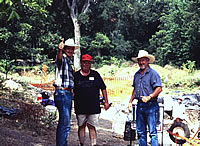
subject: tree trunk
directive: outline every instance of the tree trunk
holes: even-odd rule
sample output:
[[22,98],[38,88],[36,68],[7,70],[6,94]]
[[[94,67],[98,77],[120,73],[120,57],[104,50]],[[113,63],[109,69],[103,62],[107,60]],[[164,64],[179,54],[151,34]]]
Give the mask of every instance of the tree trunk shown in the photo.
[[[80,30],[80,26],[78,22],[77,18],[72,18],[72,19],[74,26],[75,41],[76,44],[80,46],[80,36],[81,38]],[[79,48],[75,50],[74,57],[74,65],[75,71],[79,70],[81,68],[80,65],[80,59],[81,53],[80,48]]]
[[100,58],[101,56],[101,49],[99,48],[97,48],[97,54]]
[[[80,46],[80,39],[81,35],[80,30],[80,26],[78,22],[78,18],[77,20],[79,14],[78,13],[78,2],[80,1],[76,0],[66,0],[68,8],[70,9],[70,15],[73,22],[74,27],[75,43]],[[81,53],[80,48],[75,50],[74,59],[74,65],[75,71],[79,70],[81,68],[80,65],[80,59]],[[86,0],[84,3],[84,4],[81,10],[81,13],[86,13],[90,5],[90,2],[93,2],[93,0]]]

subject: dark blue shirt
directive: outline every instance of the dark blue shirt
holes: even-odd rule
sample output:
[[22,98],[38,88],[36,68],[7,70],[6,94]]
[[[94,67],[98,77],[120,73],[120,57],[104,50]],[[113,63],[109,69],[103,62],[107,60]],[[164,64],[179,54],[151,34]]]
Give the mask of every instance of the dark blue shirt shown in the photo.
[[[148,96],[153,93],[154,89],[157,87],[162,87],[161,80],[159,74],[154,70],[150,67],[149,66],[145,73],[142,76],[141,71],[142,70],[138,70],[135,74],[134,77],[133,84],[132,86],[134,87],[135,95],[135,99],[141,99],[141,96]],[[157,100],[156,96],[155,98],[151,99],[152,100]]]

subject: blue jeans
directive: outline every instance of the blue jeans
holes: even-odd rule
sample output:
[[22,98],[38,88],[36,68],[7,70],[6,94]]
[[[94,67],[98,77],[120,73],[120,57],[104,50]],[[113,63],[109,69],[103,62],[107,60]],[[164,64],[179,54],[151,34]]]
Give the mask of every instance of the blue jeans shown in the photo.
[[136,128],[138,136],[138,140],[139,146],[147,146],[147,124],[148,126],[149,135],[151,139],[151,146],[158,146],[158,138],[156,126],[157,114],[158,109],[159,111],[159,106],[157,102],[149,102],[147,103],[139,103],[137,104],[136,117]]
[[62,90],[56,89],[54,97],[55,104],[58,110],[59,114],[59,119],[57,128],[56,133],[56,146],[67,146],[67,137],[69,133],[70,129],[71,110],[72,104],[72,94],[71,92],[66,90]]

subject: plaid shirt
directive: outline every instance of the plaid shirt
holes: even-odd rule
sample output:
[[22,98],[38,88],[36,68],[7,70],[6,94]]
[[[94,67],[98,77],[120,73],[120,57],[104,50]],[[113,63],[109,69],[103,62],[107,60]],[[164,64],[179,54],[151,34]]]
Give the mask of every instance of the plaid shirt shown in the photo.
[[65,54],[62,56],[62,60],[61,62],[57,62],[56,60],[55,71],[55,79],[54,86],[57,87],[61,87],[73,89],[74,87],[74,79],[73,75],[72,62]]

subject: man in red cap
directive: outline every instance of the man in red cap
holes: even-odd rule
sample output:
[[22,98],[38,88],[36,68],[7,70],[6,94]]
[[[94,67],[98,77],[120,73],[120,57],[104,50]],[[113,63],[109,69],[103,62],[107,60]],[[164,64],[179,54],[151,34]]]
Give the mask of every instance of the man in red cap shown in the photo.
[[91,70],[92,57],[90,55],[86,54],[81,56],[81,70],[77,71],[74,75],[74,103],[75,111],[77,118],[79,128],[78,129],[78,133],[80,144],[82,146],[84,145],[85,137],[85,130],[86,126],[88,127],[91,146],[95,146],[97,137],[96,128],[94,128],[98,125],[99,115],[101,111],[99,97],[100,93],[99,91],[101,90],[105,101],[104,105],[104,109],[106,110],[110,107],[109,106],[107,95],[106,86],[103,80],[100,75],[97,71]]

